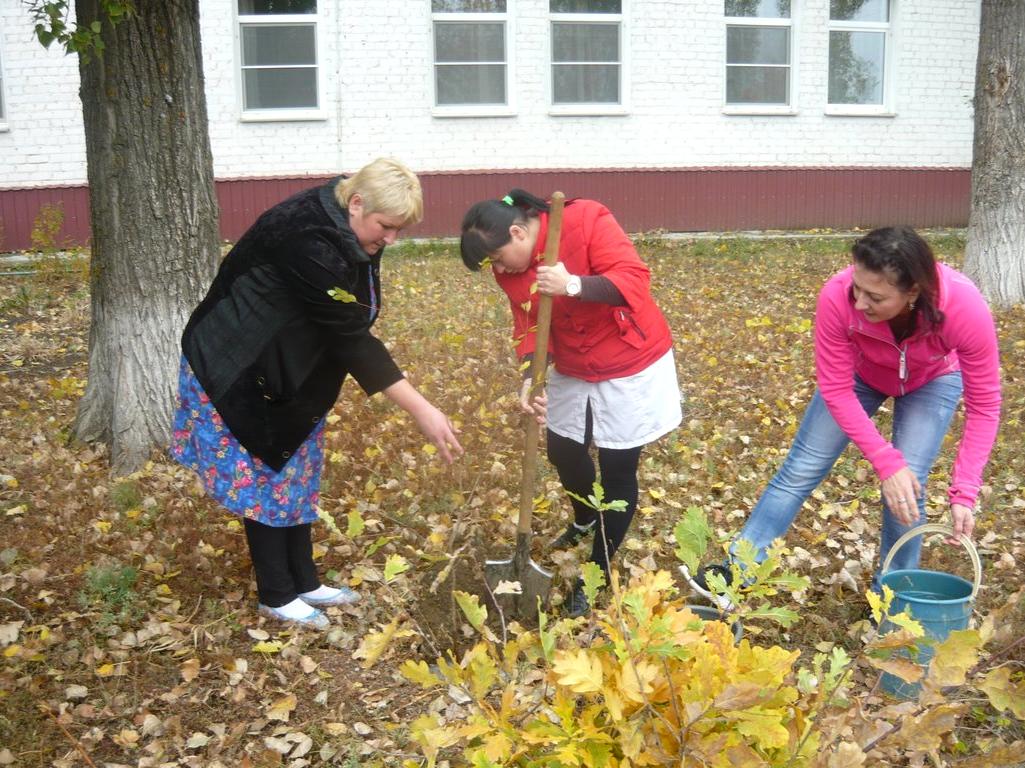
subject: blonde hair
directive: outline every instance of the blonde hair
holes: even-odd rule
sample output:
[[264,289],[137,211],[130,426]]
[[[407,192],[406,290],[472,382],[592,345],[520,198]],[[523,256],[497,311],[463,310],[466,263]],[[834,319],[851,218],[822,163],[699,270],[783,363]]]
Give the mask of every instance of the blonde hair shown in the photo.
[[418,178],[407,166],[392,158],[382,157],[374,160],[349,177],[340,181],[335,188],[335,196],[342,207],[346,209],[352,196],[358,194],[362,198],[365,214],[379,213],[404,219],[403,227],[416,224],[423,218],[422,190]]

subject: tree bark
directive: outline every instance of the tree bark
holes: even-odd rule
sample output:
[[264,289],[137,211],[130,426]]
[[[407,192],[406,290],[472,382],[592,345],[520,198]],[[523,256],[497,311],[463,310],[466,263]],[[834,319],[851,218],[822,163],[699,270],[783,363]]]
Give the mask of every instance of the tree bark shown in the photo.
[[981,23],[976,77],[974,147],[971,206],[964,269],[994,306],[1005,307],[1025,300],[1025,34],[1025,4],[1020,0],[982,0]]
[[73,434],[81,440],[106,442],[115,476],[138,470],[156,448],[168,445],[180,354],[180,334],[192,308],[199,302],[211,280],[219,258],[218,217],[203,83],[198,0],[166,0],[136,3],[136,14],[112,28],[101,16],[100,0],[76,0],[76,17],[83,25],[99,18],[104,24],[104,52],[80,57],[81,91],[86,139],[91,212],[91,318],[88,384],[78,410]]

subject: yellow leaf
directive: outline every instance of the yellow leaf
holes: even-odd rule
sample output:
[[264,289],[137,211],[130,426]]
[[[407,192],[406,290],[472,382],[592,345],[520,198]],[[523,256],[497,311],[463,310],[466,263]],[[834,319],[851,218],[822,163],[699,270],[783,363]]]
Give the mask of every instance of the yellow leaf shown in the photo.
[[274,641],[263,641],[253,644],[252,651],[259,653],[270,654],[274,654],[280,652],[285,645],[280,641]]
[[408,660],[400,666],[399,671],[406,679],[425,688],[430,688],[443,683],[430,669],[427,663],[423,661],[416,662]]
[[552,665],[552,669],[558,683],[577,693],[595,693],[602,690],[603,674],[600,658],[585,649],[577,649],[556,652]]
[[967,672],[978,663],[981,641],[977,630],[956,630],[951,632],[946,639],[935,646],[935,654],[929,665],[929,680],[940,686],[962,685],[965,681]]
[[989,671],[979,687],[988,697],[994,708],[1000,711],[1010,710],[1019,720],[1025,720],[1025,682],[1012,683],[1010,678],[1012,669],[1008,667],[999,667]]
[[352,654],[353,659],[363,659],[361,666],[365,669],[372,667],[387,649],[393,639],[409,636],[415,634],[410,630],[399,630],[400,616],[396,616],[382,631],[369,633],[364,637],[359,646]]
[[105,663],[95,669],[95,674],[100,677],[109,677],[115,674],[115,666],[110,663]]
[[4,657],[8,658],[12,658],[21,654],[22,646],[18,644],[13,644],[5,648],[3,653]]
[[[653,664],[643,660],[633,663],[629,659],[625,659],[620,672],[620,690],[626,698],[638,704],[644,704],[654,692],[655,688],[654,683],[660,676],[660,670]],[[600,665],[598,671],[600,676],[601,671]]]
[[424,444],[422,447],[422,451],[428,455],[433,456],[437,453],[437,448],[432,444]]
[[110,521],[102,520],[97,520],[92,523],[93,527],[99,532],[104,534],[108,533],[112,525]]
[[904,719],[902,727],[899,733],[899,737],[907,747],[913,750],[925,752],[939,749],[943,741],[944,735],[952,731],[955,727],[958,719],[968,708],[968,704],[950,704],[936,707],[911,720]]
[[287,722],[292,712],[297,706],[297,697],[293,694],[288,694],[276,700],[270,704],[266,711],[266,715],[269,720],[277,720],[283,722]]
[[730,716],[736,721],[739,733],[754,740],[764,749],[778,749],[784,747],[788,744],[790,736],[782,721],[789,718],[785,712],[757,707],[733,711]]

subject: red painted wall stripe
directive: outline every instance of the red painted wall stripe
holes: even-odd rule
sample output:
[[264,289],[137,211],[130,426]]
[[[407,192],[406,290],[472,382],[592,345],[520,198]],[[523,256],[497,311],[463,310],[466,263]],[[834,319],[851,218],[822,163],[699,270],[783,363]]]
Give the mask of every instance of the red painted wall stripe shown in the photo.
[[[425,221],[406,233],[414,237],[456,236],[465,209],[480,199],[501,197],[510,189],[518,186],[543,196],[559,189],[569,197],[587,197],[604,201],[627,231],[716,231],[868,227],[899,223],[920,227],[958,227],[967,225],[970,200],[970,170],[959,168],[756,168],[619,169],[467,171],[420,174],[425,196]],[[32,248],[31,230],[43,204],[62,204],[65,216],[59,242],[69,245],[87,245],[89,238],[88,190],[83,186],[0,190],[0,252]],[[330,177],[254,178],[220,180],[216,183],[222,238],[235,241],[261,212],[294,193]]]

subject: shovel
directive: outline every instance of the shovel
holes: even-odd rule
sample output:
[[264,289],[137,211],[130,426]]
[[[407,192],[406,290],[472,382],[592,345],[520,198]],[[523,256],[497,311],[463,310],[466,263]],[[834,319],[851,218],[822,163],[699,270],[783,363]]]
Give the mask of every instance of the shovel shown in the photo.
[[[531,615],[537,610],[538,598],[546,604],[553,574],[538,565],[530,558],[530,544],[532,529],[533,497],[538,455],[539,425],[534,415],[525,415],[525,441],[520,492],[520,502],[515,553],[510,560],[486,560],[485,565],[485,580],[493,593],[501,582],[519,582],[520,594],[494,595],[504,612],[521,617]],[[531,387],[530,398],[544,387],[552,306],[552,297],[540,294],[535,341],[535,349],[530,370]],[[545,265],[552,266],[557,263],[564,202],[564,193],[554,192],[551,201],[544,260]]]

